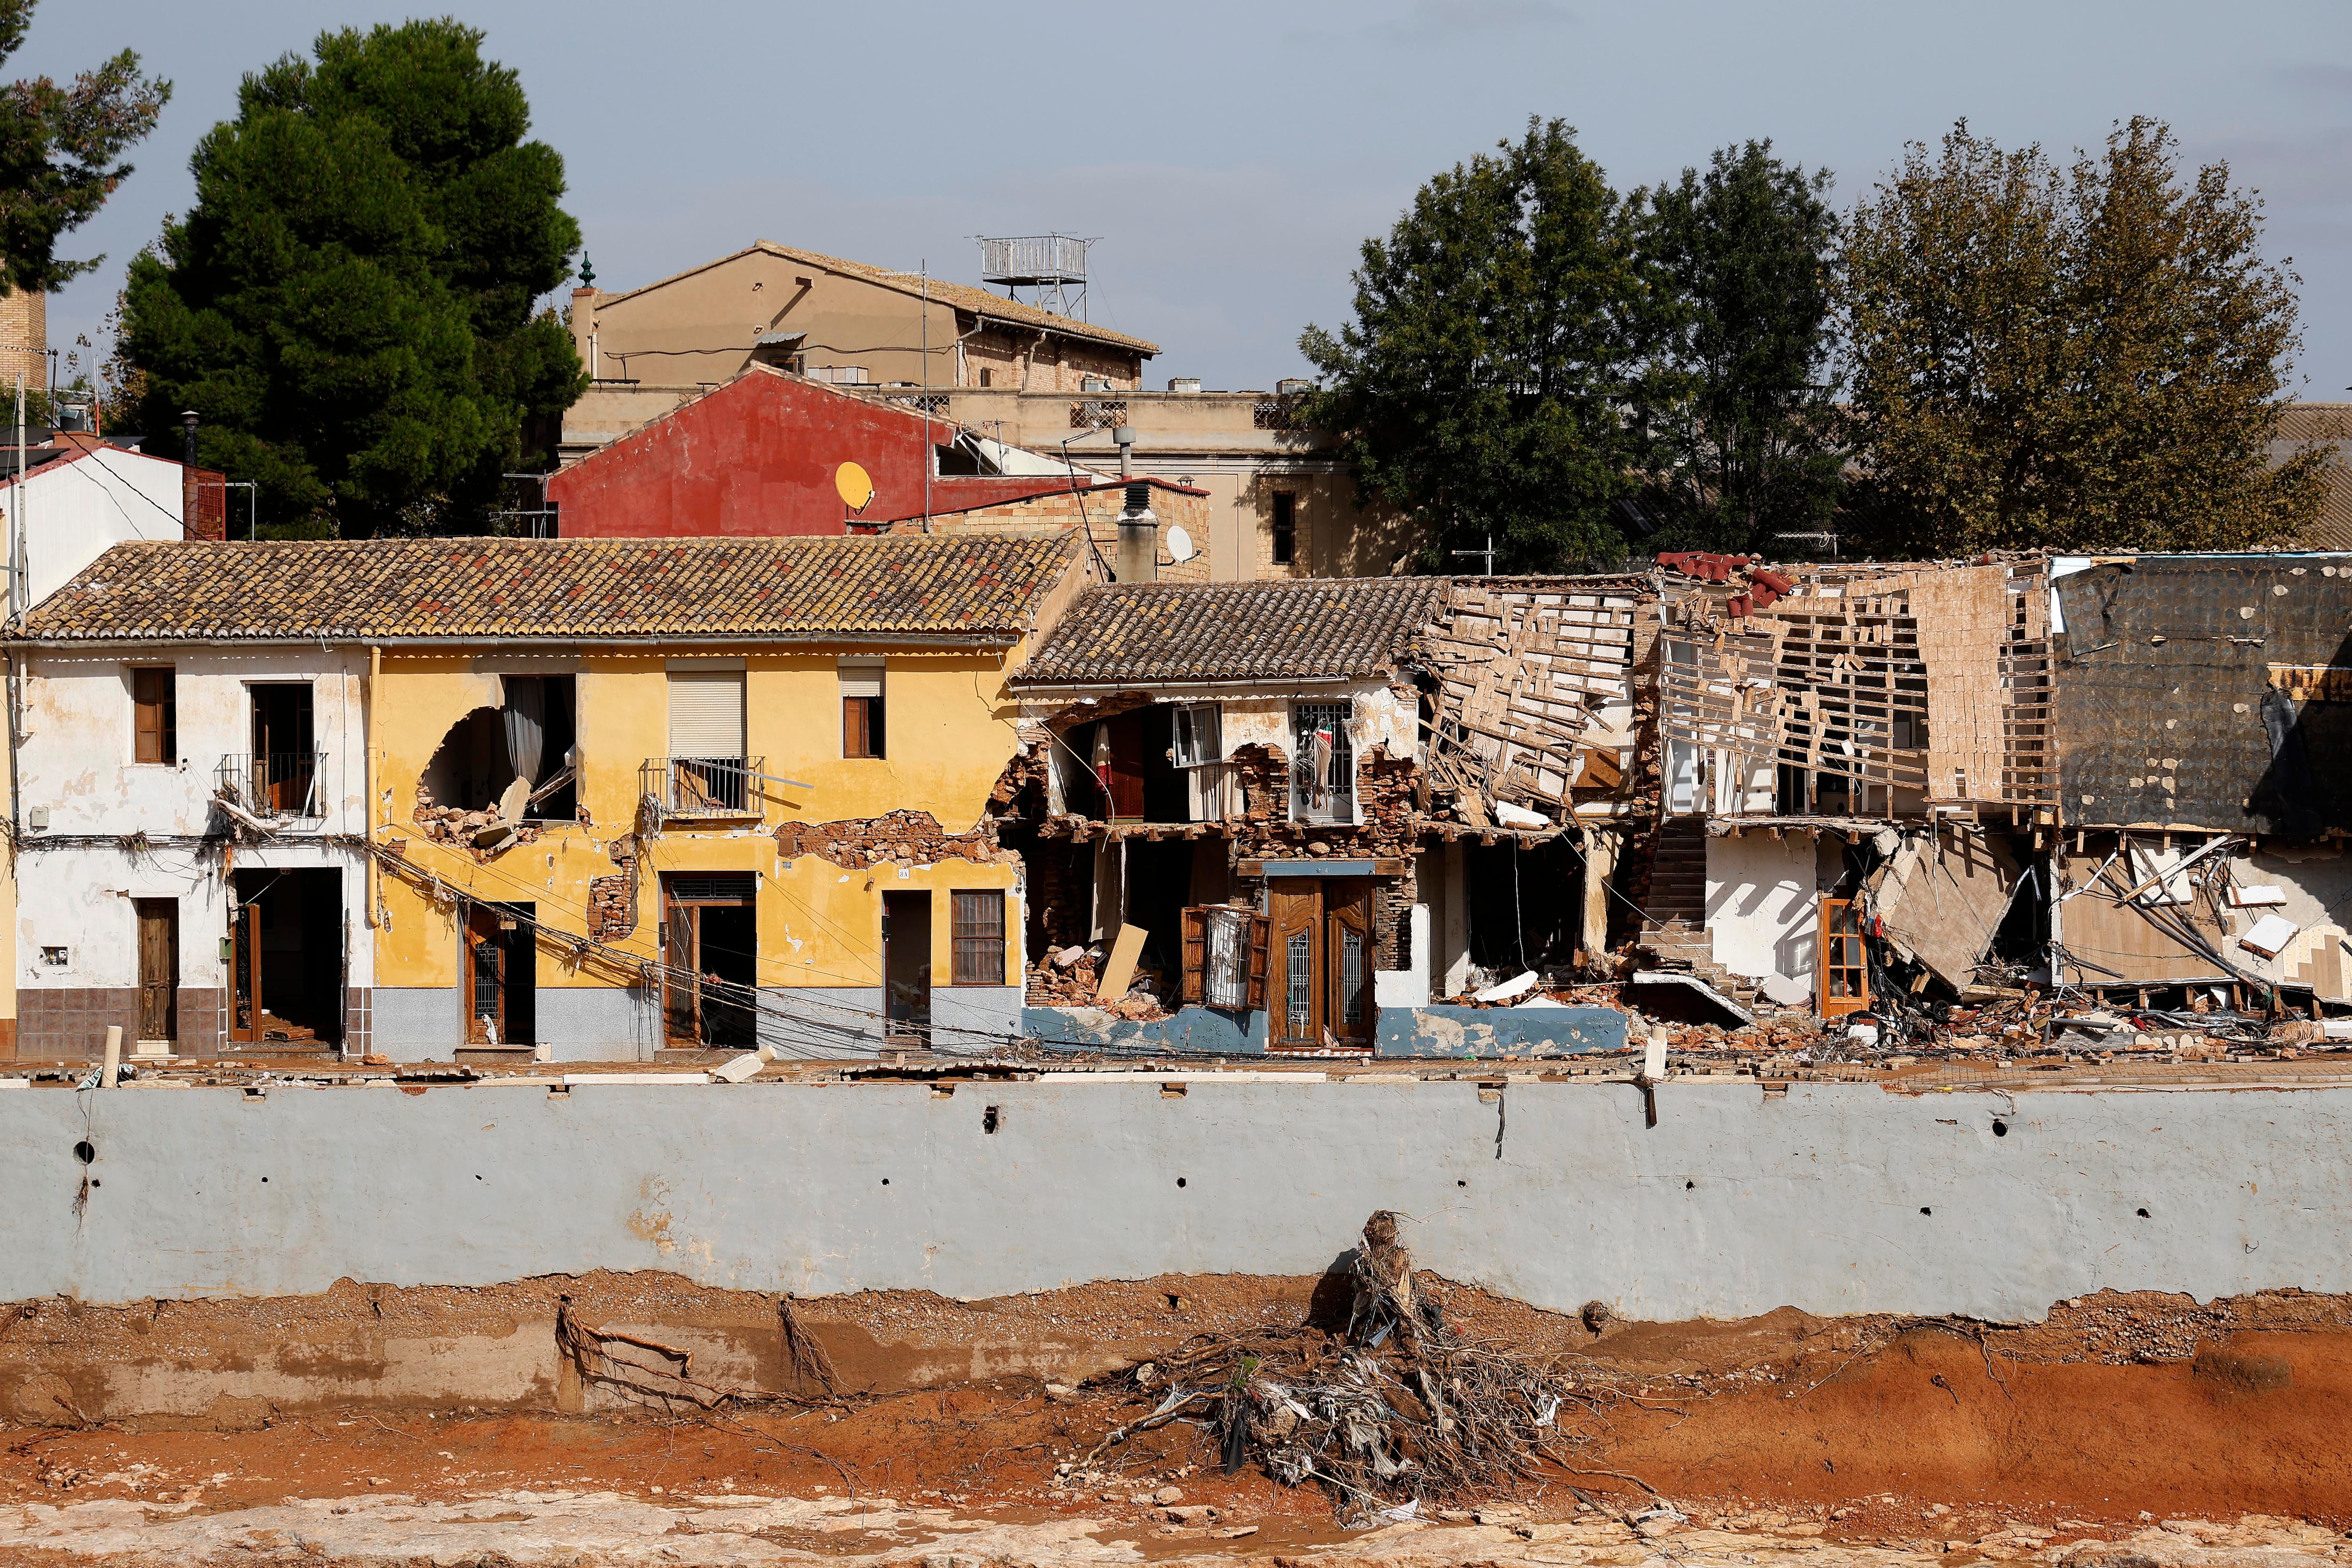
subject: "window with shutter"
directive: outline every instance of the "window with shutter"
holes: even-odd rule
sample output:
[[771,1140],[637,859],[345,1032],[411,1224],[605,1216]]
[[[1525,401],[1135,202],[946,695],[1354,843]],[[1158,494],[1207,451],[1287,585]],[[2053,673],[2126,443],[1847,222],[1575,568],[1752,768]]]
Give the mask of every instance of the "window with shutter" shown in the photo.
[[840,660],[838,671],[843,713],[843,756],[846,758],[880,758],[885,757],[884,662],[877,659],[845,659]]
[[669,753],[672,758],[740,760],[745,754],[744,676],[740,670],[673,671],[669,674]]
[[1005,929],[1004,894],[1000,890],[952,891],[951,895],[952,984],[1001,986],[1005,984]]
[[141,667],[131,671],[134,699],[134,761],[142,764],[172,765],[176,763],[175,668],[170,667]]

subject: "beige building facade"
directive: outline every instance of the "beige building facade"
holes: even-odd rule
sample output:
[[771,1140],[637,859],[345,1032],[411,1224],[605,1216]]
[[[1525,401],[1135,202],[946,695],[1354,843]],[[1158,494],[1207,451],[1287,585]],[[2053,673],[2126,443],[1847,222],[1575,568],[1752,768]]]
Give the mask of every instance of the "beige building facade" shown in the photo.
[[1320,434],[1298,427],[1296,397],[1276,391],[1200,391],[1197,381],[1172,379],[1165,391],[1143,391],[1145,362],[1160,352],[1158,344],[971,287],[766,242],[625,293],[575,290],[571,328],[593,386],[565,415],[561,455],[566,464],[635,431],[759,362],[866,395],[924,407],[985,438],[1066,461],[1078,472],[1163,479],[1205,495],[1200,551],[1213,580],[1383,576],[1407,568],[1420,541],[1404,517],[1358,505],[1352,478]]

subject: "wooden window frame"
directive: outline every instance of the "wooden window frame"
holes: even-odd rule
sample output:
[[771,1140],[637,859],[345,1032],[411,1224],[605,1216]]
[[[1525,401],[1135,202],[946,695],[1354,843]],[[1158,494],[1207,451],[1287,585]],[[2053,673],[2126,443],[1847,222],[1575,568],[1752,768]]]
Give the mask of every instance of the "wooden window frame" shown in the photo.
[[[1009,983],[1006,933],[1007,898],[1003,889],[951,889],[949,894],[950,922],[950,986],[1002,987]],[[992,931],[987,920],[967,920],[967,900],[977,901],[977,908],[993,907]]]
[[[842,683],[842,757],[847,760],[887,760],[887,664],[883,660],[856,660],[838,664],[836,679]],[[846,686],[853,678],[863,684],[869,670],[877,690],[874,694],[851,695]]]
[[[132,666],[131,670],[134,716],[134,766],[177,766],[176,725],[176,666]],[[145,755],[152,748],[155,755]]]

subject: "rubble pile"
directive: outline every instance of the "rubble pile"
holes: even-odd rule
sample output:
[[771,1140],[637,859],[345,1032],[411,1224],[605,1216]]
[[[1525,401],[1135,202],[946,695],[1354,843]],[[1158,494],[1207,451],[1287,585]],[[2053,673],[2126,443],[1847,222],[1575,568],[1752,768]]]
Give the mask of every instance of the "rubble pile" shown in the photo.
[[1418,1503],[1489,1497],[1535,1477],[1548,1463],[1595,1444],[1617,1394],[1608,1383],[1498,1343],[1473,1341],[1448,1325],[1436,1301],[1418,1292],[1409,1253],[1397,1242],[1399,1215],[1381,1210],[1369,1218],[1349,1265],[1347,1322],[1335,1334],[1309,1325],[1196,1336],[1171,1354],[1108,1379],[1151,1406],[1147,1413],[1114,1429],[1087,1458],[1064,1465],[1065,1472],[1087,1472],[1108,1452],[1143,1433],[1185,1419],[1202,1428],[1228,1477],[1254,1461],[1283,1486],[1318,1485],[1345,1515],[1360,1515],[1407,1499]]

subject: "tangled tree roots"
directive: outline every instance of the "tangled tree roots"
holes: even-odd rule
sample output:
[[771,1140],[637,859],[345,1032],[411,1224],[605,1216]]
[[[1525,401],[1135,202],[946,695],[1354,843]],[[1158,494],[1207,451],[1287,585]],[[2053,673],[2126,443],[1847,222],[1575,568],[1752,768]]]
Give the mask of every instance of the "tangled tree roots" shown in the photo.
[[1497,1344],[1470,1342],[1448,1327],[1436,1301],[1417,1293],[1410,1255],[1398,1240],[1399,1215],[1382,1210],[1371,1216],[1349,1263],[1350,1298],[1345,1329],[1335,1338],[1311,1327],[1196,1336],[1171,1355],[1118,1375],[1156,1403],[1149,1414],[1111,1432],[1090,1459],[1143,1432],[1180,1420],[1192,1420],[1213,1439],[1227,1475],[1254,1459],[1284,1485],[1320,1484],[1344,1512],[1415,1500],[1435,1502],[1490,1497],[1527,1479],[1615,1473],[1578,1467],[1601,1436],[1616,1391],[1591,1377]]

